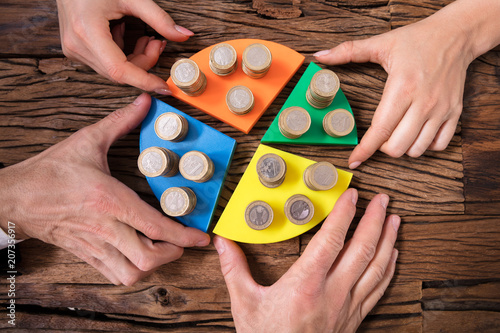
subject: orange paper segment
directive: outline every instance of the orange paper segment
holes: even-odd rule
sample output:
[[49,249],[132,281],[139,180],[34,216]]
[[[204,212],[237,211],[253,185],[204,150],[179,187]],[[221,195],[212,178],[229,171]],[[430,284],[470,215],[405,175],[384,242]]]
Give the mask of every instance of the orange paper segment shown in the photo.
[[[228,76],[219,76],[213,73],[209,66],[209,54],[214,45],[195,54],[190,59],[196,62],[202,72],[207,76],[207,87],[204,93],[196,97],[187,96],[175,85],[170,77],[167,81],[173,96],[197,108],[243,132],[248,134],[256,123],[304,61],[304,56],[285,46],[273,42],[255,39],[240,39],[223,42],[233,46],[238,54],[238,69],[232,74]],[[249,45],[254,43],[261,43],[267,46],[272,54],[272,64],[268,72],[263,78],[253,79],[246,75],[241,68],[243,50]],[[236,115],[230,112],[225,101],[226,94],[232,86],[243,85],[249,88],[254,95],[255,101],[254,108],[248,114],[241,116]]]

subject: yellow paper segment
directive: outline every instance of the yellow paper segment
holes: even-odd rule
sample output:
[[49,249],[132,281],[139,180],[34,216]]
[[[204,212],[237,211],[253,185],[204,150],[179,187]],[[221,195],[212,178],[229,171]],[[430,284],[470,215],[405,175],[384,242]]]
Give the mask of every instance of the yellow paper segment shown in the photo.
[[[299,156],[260,144],[246,170],[213,231],[214,233],[229,239],[239,242],[261,244],[278,242],[295,237],[311,229],[323,220],[329,214],[338,198],[348,187],[352,178],[352,173],[338,169],[338,181],[335,187],[327,191],[313,191],[306,187],[302,178],[303,173],[308,166],[316,162]],[[258,159],[266,153],[273,153],[282,157],[288,166],[284,182],[278,188],[268,188],[261,184],[258,178],[256,167]],[[313,202],[315,210],[313,218],[310,222],[304,225],[295,225],[286,218],[284,211],[284,206],[287,199],[296,194],[304,194]],[[274,218],[270,226],[263,230],[254,230],[245,223],[245,210],[248,204],[256,200],[266,201],[273,208]]]

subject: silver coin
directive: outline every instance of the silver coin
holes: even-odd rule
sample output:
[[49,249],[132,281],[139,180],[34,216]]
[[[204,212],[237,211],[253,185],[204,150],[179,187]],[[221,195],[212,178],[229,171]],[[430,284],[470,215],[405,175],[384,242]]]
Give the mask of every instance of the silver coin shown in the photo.
[[196,73],[196,69],[195,68],[192,64],[185,62],[183,62],[176,67],[175,72],[175,78],[179,81],[183,83],[186,83],[192,81],[195,77]]
[[261,226],[267,223],[269,219],[270,214],[266,207],[265,207],[261,205],[257,205],[253,207],[252,207],[248,215],[251,223],[257,226]]
[[225,66],[229,65],[232,62],[233,58],[233,53],[231,49],[227,47],[220,47],[214,51],[213,59],[218,65]]
[[327,73],[322,73],[317,76],[316,81],[316,87],[321,93],[325,94],[329,94],[334,92],[336,88],[337,84],[335,78],[331,75]]
[[183,164],[182,167],[186,174],[190,176],[195,177],[201,174],[204,168],[204,164],[202,158],[199,158],[201,157],[194,155],[192,155],[187,157],[183,160]]
[[160,118],[158,125],[158,129],[163,136],[165,137],[169,137],[174,135],[178,131],[179,125],[176,119],[172,116],[165,116]]
[[151,173],[151,174],[156,173],[161,170],[163,164],[163,160],[160,154],[156,152],[147,152],[143,157],[141,163],[143,168],[146,172]]
[[291,205],[290,209],[290,213],[293,218],[294,219],[300,221],[306,219],[310,213],[311,209],[308,203],[302,200],[297,200]]
[[172,212],[173,213],[181,213],[186,204],[186,199],[181,193],[172,191],[165,197],[165,201],[164,203],[168,210]]
[[270,179],[274,178],[280,174],[281,170],[281,166],[279,162],[276,158],[270,157],[268,157],[263,160],[261,165],[260,168],[260,173],[267,178]]
[[260,47],[251,47],[253,48],[249,49],[246,55],[246,60],[249,65],[253,67],[260,67],[266,64],[267,61],[269,56],[267,51],[264,49]]
[[251,97],[246,90],[242,89],[234,89],[231,93],[229,97],[229,102],[230,100],[231,105],[238,109],[247,107],[250,103],[251,101]]
[[334,114],[331,118],[331,125],[335,131],[342,132],[344,132],[350,128],[352,124],[352,120],[351,119],[347,114],[340,112]]
[[319,165],[319,166],[315,168],[314,179],[316,183],[322,186],[329,186],[335,179],[335,175],[332,169],[326,165]]
[[286,119],[286,123],[289,128],[294,131],[300,131],[306,128],[308,124],[308,120],[307,116],[303,113],[297,110],[293,110],[295,111],[290,112],[287,117]]

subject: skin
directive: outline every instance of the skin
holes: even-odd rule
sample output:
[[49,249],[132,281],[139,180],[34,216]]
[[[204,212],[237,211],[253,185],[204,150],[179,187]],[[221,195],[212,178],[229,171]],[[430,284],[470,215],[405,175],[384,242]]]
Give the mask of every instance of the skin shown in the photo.
[[156,64],[160,55],[165,49],[166,41],[156,40],[152,37],[144,36],[137,41],[133,54],[126,56],[123,52],[125,27],[124,23],[116,26],[110,32],[109,21],[119,19],[125,16],[134,16],[141,19],[168,40],[179,42],[185,41],[195,33],[174,23],[171,17],[152,0],[57,0],[62,49],[65,55],[69,58],[80,61],[92,67],[95,71],[113,81],[134,86],[140,89],[166,95],[171,94],[165,80],[146,72]]
[[0,170],[0,195],[2,202],[0,209],[0,226],[7,231],[7,221],[15,223],[16,239],[36,238],[68,250],[93,266],[113,283],[130,285],[153,272],[157,267],[177,259],[182,255],[184,247],[209,245],[210,239],[208,235],[196,229],[186,227],[168,218],[140,199],[136,193],[110,175],[107,156],[110,145],[136,127],[148,113],[151,101],[147,94],[142,94],[131,104],[114,112],[95,124],[82,129],[63,141],[32,158]]
[[349,158],[349,168],[354,169],[369,158],[377,149],[393,157],[399,157],[405,154],[412,157],[418,157],[428,150],[445,150],[453,136],[462,111],[464,87],[467,68],[474,59],[500,43],[500,2],[496,0],[475,1],[471,0],[457,0],[431,16],[423,20],[368,39],[345,42],[329,50],[321,51],[315,54],[317,61],[330,65],[338,65],[350,62],[371,62],[380,64],[388,74],[386,85],[380,102],[374,114],[371,125]]
[[383,193],[374,197],[358,225],[352,238],[345,243],[345,237],[356,211],[357,193],[356,189],[349,189],[340,197],[332,211],[310,242],[302,255],[282,277],[273,286],[262,286],[256,283],[252,277],[244,253],[235,243],[220,236],[215,236],[214,243],[219,254],[221,267],[231,299],[231,308],[237,332],[354,332],[364,318],[383,295],[394,273],[398,252],[394,247],[400,222],[400,218],[394,214],[386,218],[386,209],[390,198]]

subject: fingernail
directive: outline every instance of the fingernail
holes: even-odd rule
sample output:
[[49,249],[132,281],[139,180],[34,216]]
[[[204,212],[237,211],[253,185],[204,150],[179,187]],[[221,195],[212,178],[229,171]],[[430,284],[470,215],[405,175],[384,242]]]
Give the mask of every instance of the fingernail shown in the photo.
[[199,247],[203,247],[208,245],[210,243],[210,239],[211,238],[207,237],[197,243],[195,246]]
[[163,89],[155,89],[154,92],[158,94],[165,95],[171,95],[172,93],[169,89],[165,89],[161,88]]
[[149,41],[151,41],[155,39],[155,36],[150,36],[149,39]]
[[163,40],[160,48],[160,53],[162,53],[165,49],[167,42],[166,40]]
[[384,209],[388,209],[387,208],[389,201],[389,196],[385,194],[384,193],[381,197],[380,202]]
[[392,225],[395,231],[398,232],[400,226],[401,220],[401,218],[399,216],[395,215],[392,218]]
[[355,205],[357,204],[358,196],[358,192],[355,190],[352,191],[352,195],[351,199],[353,204]]
[[313,54],[314,57],[320,57],[328,54],[332,51],[330,50],[322,50],[324,51],[315,52],[317,53]]
[[194,34],[194,32],[193,32],[188,29],[178,25],[176,25],[174,26],[175,30],[176,30],[182,34],[188,36],[193,36]]
[[144,100],[143,94],[140,95],[134,100],[132,104],[137,106],[142,104]]
[[392,254],[391,258],[392,262],[396,262],[398,257],[398,253],[399,253],[397,249],[394,249],[392,253]]
[[214,245],[219,255],[222,255],[225,251],[225,247],[222,241],[219,237],[215,237],[213,241],[214,243]]
[[349,164],[349,168],[352,169],[354,169],[358,167],[361,163],[360,161],[355,161],[357,162],[351,162],[353,163]]

